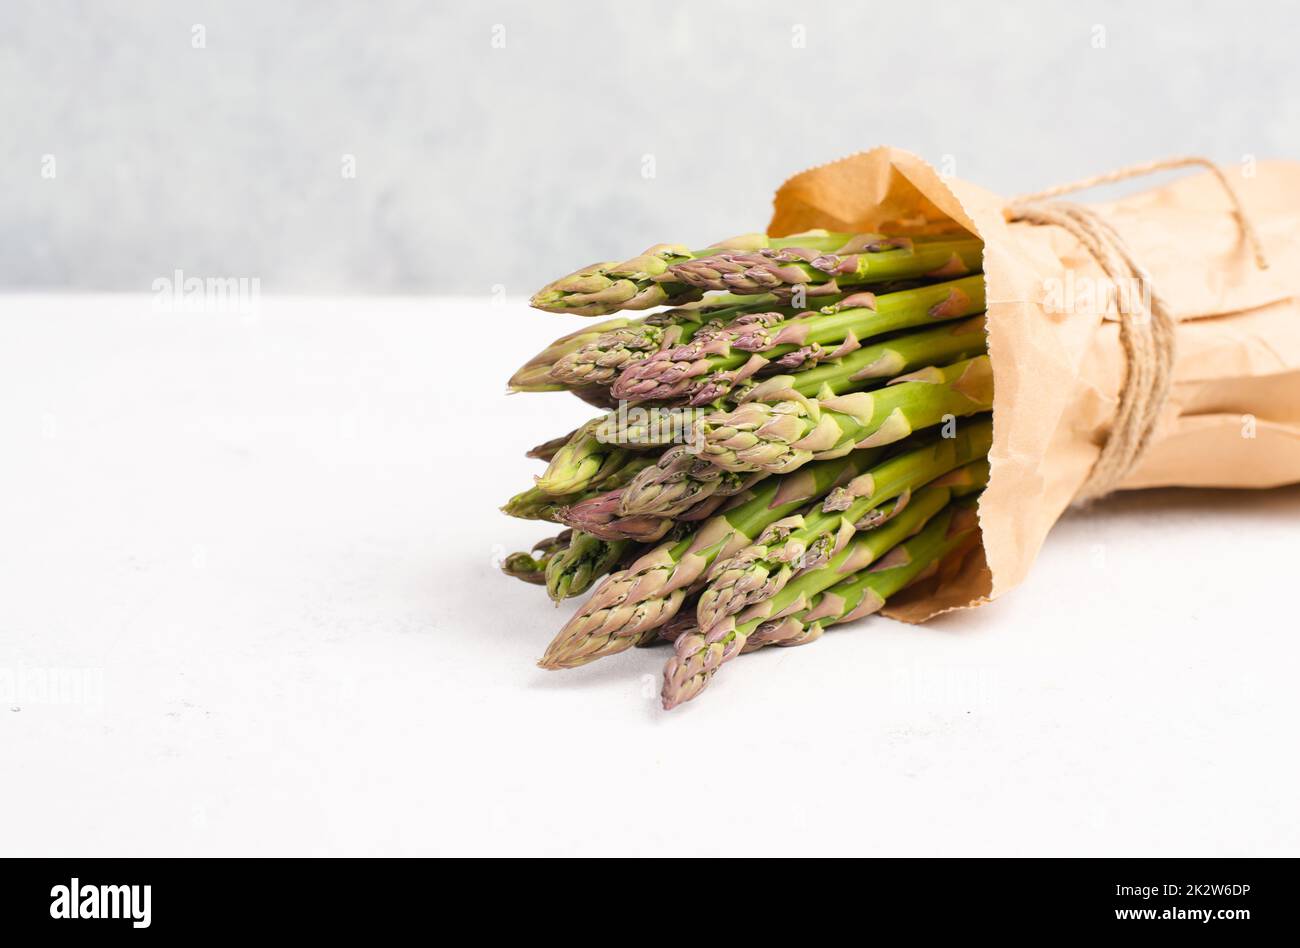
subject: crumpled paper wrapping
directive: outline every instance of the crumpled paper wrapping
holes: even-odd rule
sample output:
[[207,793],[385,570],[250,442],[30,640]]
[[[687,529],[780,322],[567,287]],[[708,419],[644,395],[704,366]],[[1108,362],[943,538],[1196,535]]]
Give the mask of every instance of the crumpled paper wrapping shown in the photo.
[[[1060,311],[1061,288],[1100,285],[1105,274],[1065,230],[1005,220],[1005,197],[941,174],[917,156],[894,148],[879,148],[797,174],[778,189],[769,235],[782,236],[813,228],[919,234],[959,226],[984,239],[990,353],[995,379],[990,482],[979,503],[983,548],[957,571],[914,587],[891,602],[886,614],[910,622],[993,600],[1025,580],[1049,531],[1080,491],[1108,433],[1125,369],[1116,318],[1103,304]],[[1261,238],[1271,267],[1259,270],[1218,181],[1204,172],[1112,202],[1094,205],[1115,225],[1179,320],[1172,389],[1150,448],[1119,489],[1171,486],[1266,488],[1300,480],[1300,162],[1259,162],[1252,175],[1228,171]]]

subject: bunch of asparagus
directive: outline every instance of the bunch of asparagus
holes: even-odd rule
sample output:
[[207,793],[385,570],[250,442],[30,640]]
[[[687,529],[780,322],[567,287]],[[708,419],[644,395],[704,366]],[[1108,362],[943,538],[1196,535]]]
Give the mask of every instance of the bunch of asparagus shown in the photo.
[[815,641],[827,627],[876,613],[900,589],[955,569],[978,541],[975,501],[988,478],[993,378],[986,350],[981,242],[964,234],[915,237],[812,231],[790,237],[742,236],[700,250],[661,244],[628,261],[593,264],[548,285],[531,299],[542,310],[596,317],[669,306],[638,318],[616,317],[563,337],[525,364],[509,381],[512,392],[567,391],[610,411],[528,453],[548,467],[502,508],[510,516],[553,522],[564,529],[504,561],[505,573],[545,587],[555,602],[595,590],[544,651],[541,667],[570,669],[635,646],[670,643],[661,694],[665,709],[695,698],[729,660],[767,645],[790,646]]

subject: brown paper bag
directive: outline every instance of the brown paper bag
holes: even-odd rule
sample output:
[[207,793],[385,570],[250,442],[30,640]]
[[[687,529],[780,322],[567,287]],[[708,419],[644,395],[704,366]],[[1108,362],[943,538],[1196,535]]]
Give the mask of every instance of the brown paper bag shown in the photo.
[[[879,148],[797,174],[778,189],[769,235],[782,236],[813,228],[860,232],[923,233],[958,225],[985,240],[989,346],[995,379],[990,483],[979,504],[983,548],[954,575],[923,584],[892,600],[886,614],[912,622],[995,599],[1025,579],[1052,525],[1079,494],[1103,445],[1116,409],[1125,366],[1116,319],[1100,299],[1088,307],[1089,289],[1106,284],[1101,268],[1071,235],[1058,227],[1006,222],[1006,199],[960,180],[942,177],[923,160],[899,149]],[[1250,175],[1234,172],[1233,182],[1262,241],[1271,267],[1259,269],[1221,185],[1207,172],[1096,207],[1120,233],[1178,320],[1172,388],[1148,451],[1119,487],[1127,489],[1173,485],[1260,488],[1300,482],[1300,163],[1260,162]],[[1073,294],[1072,305],[1061,307],[1062,293]]]

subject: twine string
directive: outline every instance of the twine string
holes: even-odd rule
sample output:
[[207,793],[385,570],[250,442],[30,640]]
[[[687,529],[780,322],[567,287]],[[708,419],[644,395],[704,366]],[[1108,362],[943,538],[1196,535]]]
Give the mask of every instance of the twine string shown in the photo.
[[1169,392],[1175,355],[1176,321],[1167,303],[1151,281],[1150,276],[1109,221],[1091,207],[1051,199],[1080,190],[1183,167],[1198,166],[1210,170],[1226,192],[1242,235],[1252,250],[1256,264],[1261,270],[1269,267],[1259,236],[1232,184],[1219,167],[1202,157],[1178,157],[1136,165],[1013,199],[1006,208],[1008,220],[1058,226],[1070,233],[1093,257],[1111,282],[1112,299],[1117,287],[1137,285],[1145,292],[1116,299],[1121,347],[1125,355],[1125,371],[1112,428],[1076,500],[1089,501],[1113,491],[1134,468],[1150,444]]

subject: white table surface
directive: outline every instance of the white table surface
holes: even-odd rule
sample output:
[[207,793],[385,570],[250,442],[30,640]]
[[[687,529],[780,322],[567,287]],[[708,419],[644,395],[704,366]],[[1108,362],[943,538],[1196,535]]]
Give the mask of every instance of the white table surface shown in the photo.
[[497,574],[493,560],[545,534],[546,525],[507,520],[495,508],[540,468],[523,450],[591,414],[567,395],[503,396],[514,365],[577,322],[478,299],[262,299],[257,315],[159,313],[148,297],[0,297],[0,736],[3,758],[0,853],[9,855],[284,854],[939,854],[1248,855],[1300,853],[1296,740],[1300,638],[1294,611],[1300,488],[1267,492],[1159,491],[1124,496],[1067,517],[1052,534],[1028,583],[993,605],[916,628],[877,618],[835,631],[805,649],[769,650],[733,663],[698,701],[666,714],[655,700],[664,650],[635,650],[572,673],[544,673],[533,662],[572,607],[554,610],[540,591]]

